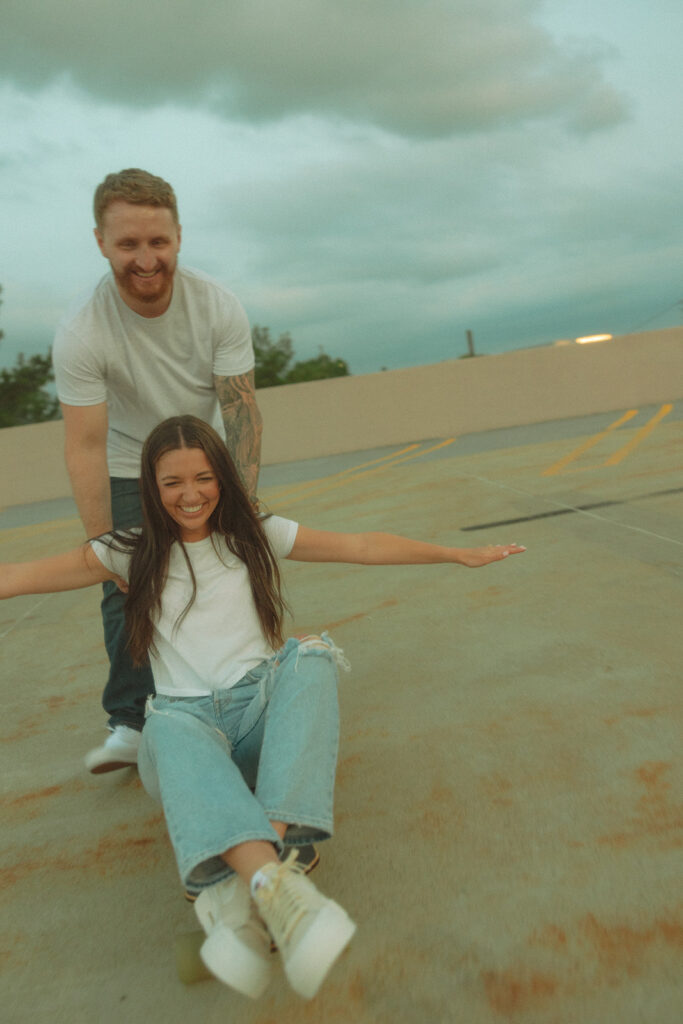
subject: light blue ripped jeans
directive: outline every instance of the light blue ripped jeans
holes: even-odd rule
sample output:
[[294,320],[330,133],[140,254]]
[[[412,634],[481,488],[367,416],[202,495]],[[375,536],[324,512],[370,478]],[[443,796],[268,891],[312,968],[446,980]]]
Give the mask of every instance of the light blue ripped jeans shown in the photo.
[[140,776],[147,793],[161,800],[182,883],[194,894],[234,873],[219,855],[245,840],[268,840],[280,850],[284,847],[269,821],[289,823],[286,844],[300,845],[329,838],[333,830],[333,794],[338,745],[337,664],[348,670],[346,659],[327,634],[302,640],[290,639],[273,658],[254,668],[234,686],[203,697],[171,697],[159,694],[149,698],[138,761]]

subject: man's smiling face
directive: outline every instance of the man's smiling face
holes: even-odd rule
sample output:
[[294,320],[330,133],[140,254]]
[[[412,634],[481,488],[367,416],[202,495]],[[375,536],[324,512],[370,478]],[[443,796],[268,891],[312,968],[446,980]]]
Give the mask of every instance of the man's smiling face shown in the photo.
[[121,297],[134,312],[146,317],[158,317],[168,308],[171,298],[178,253],[180,249],[181,231],[170,210],[164,207],[135,205],[118,199],[109,205],[104,214],[101,230],[95,228],[95,236],[102,254],[108,259]]

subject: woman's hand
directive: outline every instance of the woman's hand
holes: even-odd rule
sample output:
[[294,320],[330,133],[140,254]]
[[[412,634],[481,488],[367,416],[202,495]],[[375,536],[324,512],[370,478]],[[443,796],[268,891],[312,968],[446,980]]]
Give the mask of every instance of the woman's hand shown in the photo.
[[508,544],[504,545],[490,545],[474,548],[458,549],[457,563],[468,567],[480,567],[505,558],[510,555],[524,552],[526,547],[515,544]]

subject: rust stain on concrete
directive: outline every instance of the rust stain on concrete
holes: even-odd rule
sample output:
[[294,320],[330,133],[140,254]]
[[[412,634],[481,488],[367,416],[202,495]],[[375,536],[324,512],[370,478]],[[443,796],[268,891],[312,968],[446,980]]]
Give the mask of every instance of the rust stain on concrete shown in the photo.
[[55,714],[53,713],[75,708],[82,708],[84,704],[90,702],[95,694],[96,696],[99,692],[97,688],[91,687],[90,688],[71,691],[63,693],[46,696],[39,699],[38,704],[45,708],[46,713]]
[[38,790],[26,793],[9,801],[9,807],[19,806],[33,801],[40,800],[53,796],[62,791],[63,787],[60,785],[55,785]]
[[324,989],[324,1002],[318,997],[309,1002],[299,1001],[291,1015],[287,1012],[283,1018],[281,1006],[276,1009],[274,998],[261,999],[268,1004],[264,1010],[257,1017],[253,1018],[253,1024],[280,1024],[284,1021],[295,1021],[299,1024],[321,1024],[321,1020],[343,1024],[349,1024],[355,1020],[366,1019],[363,1014],[366,1007],[365,990],[361,971],[356,970],[348,979],[342,982],[335,980],[334,976],[327,980]]
[[381,727],[367,727],[355,730],[347,735],[347,741],[351,741],[356,739],[368,737],[375,738],[391,738],[393,734],[391,730]]
[[66,702],[66,697],[63,695],[57,695],[46,698],[44,698],[40,701],[47,706],[49,711],[54,711],[60,709]]
[[[40,698],[34,703],[34,709],[31,714],[24,717],[15,719],[13,731],[0,736],[0,743],[11,743],[20,742],[32,736],[43,734],[50,729],[54,728],[54,714],[74,708],[81,709],[85,703],[89,702],[97,691],[90,689],[76,691],[66,694],[58,694]],[[40,708],[39,712],[35,714],[35,708]]]
[[431,838],[438,842],[443,840],[444,834],[450,832],[464,820],[464,811],[458,800],[456,793],[450,788],[437,783],[433,785],[429,795],[417,805],[410,826],[412,831],[416,831],[425,837]]
[[513,782],[507,777],[498,772],[494,772],[480,780],[480,785],[489,803],[499,806],[510,806],[514,803],[513,794]]
[[[52,712],[74,707],[82,707],[84,702],[91,700],[93,694],[98,692],[97,688],[89,687],[90,688],[76,690],[47,696],[40,699],[38,703],[46,708],[47,712]],[[92,664],[88,667],[92,668]]]
[[355,767],[362,763],[363,759],[360,754],[353,754],[344,758],[338,763],[336,777],[336,785],[343,785]]
[[542,928],[533,932],[529,938],[529,945],[542,947],[561,952],[567,951],[567,935],[565,930],[554,924],[547,924]]
[[[349,978],[339,982],[332,976],[326,983],[324,991],[324,1019],[342,1024],[347,1024],[362,1017],[365,1006],[365,987],[360,970],[356,970]],[[304,1024],[321,1024],[321,1005],[319,1000],[315,999],[297,1007],[297,1019]]]
[[662,707],[660,708],[637,708],[625,709],[617,714],[603,719],[606,724],[610,726],[622,721],[627,718],[650,718],[658,715],[671,713],[672,707]]
[[81,792],[85,787],[85,783],[80,779],[71,779],[68,783],[50,786],[28,791],[12,797],[5,797],[0,800],[0,806],[8,812],[31,818],[42,812],[43,802],[61,794],[70,795]]
[[642,973],[645,969],[644,956],[648,949],[656,947],[680,951],[683,947],[683,921],[670,919],[657,919],[649,926],[638,929],[626,924],[607,924],[600,921],[593,914],[589,914],[580,922],[580,932],[593,948],[602,966],[610,975],[625,974],[632,977]]
[[654,793],[659,789],[669,789],[671,784],[662,782],[662,778],[671,767],[671,763],[660,761],[655,762],[646,762],[638,769],[636,774],[642,783],[647,787],[649,791]]
[[555,995],[558,985],[557,980],[549,974],[508,970],[504,971],[487,971],[482,974],[486,994],[490,1007],[499,1014],[509,1016],[515,1013],[526,1012],[536,1009]]
[[398,599],[388,599],[366,610],[323,625],[323,630],[332,630],[346,624],[363,619],[371,615],[375,612],[382,609],[398,605]]
[[[119,874],[126,875],[149,871],[150,867],[159,863],[162,853],[170,845],[163,822],[163,814],[157,814],[139,823],[137,833],[126,835],[133,827],[126,824],[120,825],[101,837],[95,845],[89,848],[74,849],[55,854],[53,846],[47,844],[38,849],[35,845],[23,849],[15,863],[0,869],[0,890],[9,889],[37,872],[77,872],[82,875],[93,871],[100,877]],[[144,857],[136,856],[140,851],[144,851]]]
[[626,978],[634,979],[650,973],[654,962],[668,973],[679,970],[681,951],[683,947],[683,921],[673,913],[665,913],[645,923],[600,920],[596,914],[588,913],[569,926],[547,923],[532,931],[527,940],[528,947],[546,951],[546,955],[554,957],[554,973],[522,964],[499,970],[483,970],[481,974],[489,1006],[498,1014],[509,1017],[534,1013],[546,1014],[546,1020],[551,1018],[550,1000],[575,994],[578,989],[612,987],[621,983]]
[[48,725],[47,719],[43,720],[39,716],[32,715],[21,720],[12,732],[0,736],[0,743],[6,743],[10,744],[24,741],[26,739],[37,734],[47,731]]
[[5,967],[14,969],[19,966],[25,966],[31,963],[28,952],[21,952],[21,949],[29,945],[29,936],[23,932],[12,932],[4,935],[2,939],[3,948],[0,948],[0,967],[5,968]]
[[670,796],[671,784],[668,777],[672,767],[671,762],[659,761],[653,761],[642,764],[636,771],[635,777],[642,790],[636,805],[636,813],[630,820],[628,829],[599,837],[598,843],[614,847],[627,847],[646,837],[656,837],[669,848],[676,848],[683,845],[683,806],[671,803]]
[[482,589],[469,592],[466,596],[470,603],[476,607],[487,607],[497,605],[501,603],[509,596],[509,592],[502,586],[492,585]]

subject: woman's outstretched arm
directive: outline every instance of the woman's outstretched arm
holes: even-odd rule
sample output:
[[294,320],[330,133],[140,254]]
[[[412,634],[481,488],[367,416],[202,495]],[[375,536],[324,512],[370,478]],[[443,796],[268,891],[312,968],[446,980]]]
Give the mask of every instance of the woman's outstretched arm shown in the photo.
[[28,562],[16,563],[7,563],[0,566],[0,599],[8,598],[20,595],[58,592],[82,588],[116,578],[98,559],[88,543],[66,553]]
[[376,532],[351,534],[315,530],[300,525],[289,559],[299,561],[324,562],[343,562],[370,565],[451,563],[471,567],[479,567],[505,558],[509,555],[523,552],[525,547],[514,544],[502,544],[471,548],[460,548],[437,545],[396,535]]

